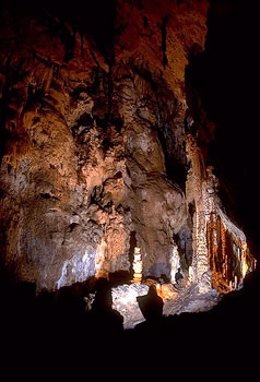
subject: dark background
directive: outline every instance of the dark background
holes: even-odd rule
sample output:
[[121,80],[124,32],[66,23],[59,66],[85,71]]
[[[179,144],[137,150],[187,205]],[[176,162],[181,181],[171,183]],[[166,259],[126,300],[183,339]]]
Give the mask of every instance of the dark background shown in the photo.
[[205,52],[196,59],[192,68],[192,80],[202,100],[202,104],[207,113],[209,120],[215,124],[216,128],[214,139],[208,145],[208,163],[213,164],[215,171],[221,182],[220,194],[227,210],[245,232],[254,255],[258,258],[260,247],[259,222],[260,210],[258,178],[260,161],[259,152],[259,131],[260,127],[259,114],[259,97],[258,93],[259,85],[259,17],[257,1],[229,0],[211,0],[208,18],[208,33]]

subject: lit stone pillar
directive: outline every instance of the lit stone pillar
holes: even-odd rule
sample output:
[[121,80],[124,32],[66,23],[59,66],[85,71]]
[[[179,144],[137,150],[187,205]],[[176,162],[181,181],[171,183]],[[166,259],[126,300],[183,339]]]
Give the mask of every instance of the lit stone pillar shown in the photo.
[[[255,268],[252,257],[249,253],[246,242],[246,238],[243,232],[237,227],[232,222],[225,214],[222,210],[222,205],[218,196],[218,180],[214,174],[212,167],[205,167],[203,156],[196,142],[196,140],[191,134],[187,134],[186,145],[187,153],[187,157],[191,164],[188,174],[186,184],[187,207],[190,203],[195,206],[195,211],[193,217],[193,225],[192,233],[193,241],[192,245],[193,251],[193,255],[191,267],[189,271],[189,282],[197,285],[200,293],[207,293],[212,287],[212,281],[215,288],[220,289],[225,285],[226,292],[238,287],[238,279],[235,274],[230,281],[230,271],[234,273],[235,269],[230,269],[230,262],[229,256],[232,256],[227,247],[226,242],[227,230],[233,241],[242,243],[240,265],[242,280],[250,269]],[[221,229],[220,233],[221,239],[221,246],[218,241],[216,220],[218,216],[221,220]],[[216,269],[215,258],[216,260],[220,252],[222,261],[222,270]],[[208,248],[208,229],[211,229],[210,246]],[[213,254],[213,264],[209,260]],[[240,286],[242,281],[239,280]]]
[[189,284],[192,284],[194,279],[193,272],[193,270],[192,266],[189,266],[188,271],[188,280]]
[[101,242],[97,247],[96,255],[95,260],[95,274],[96,278],[108,278],[108,274],[107,255],[107,244],[104,238],[102,238]]
[[243,243],[242,249],[241,264],[241,268],[242,278],[244,279],[248,271],[248,267],[249,269],[247,262],[247,244],[245,243]]
[[197,234],[197,274],[199,290],[202,294],[208,292],[211,288],[211,273],[210,269],[208,248],[207,241],[207,226],[211,215],[215,209],[214,198],[213,194],[209,191],[210,182],[210,178],[208,176],[202,183],[201,193],[201,197],[198,204]]
[[190,278],[190,282],[197,283],[200,293],[206,293],[211,287],[210,272],[207,243],[207,221],[214,207],[214,202],[212,192],[212,187],[210,187],[211,179],[210,170],[206,169],[204,164],[203,157],[193,136],[188,133],[186,145],[187,151],[187,156],[191,163],[191,167],[188,174],[186,186],[187,203],[195,203],[195,214],[193,218],[193,253],[192,266]]
[[194,264],[195,272],[195,280],[198,284],[200,293],[206,293],[210,288],[210,283],[208,279],[209,269],[209,265],[207,245],[206,238],[206,222],[205,215],[204,211],[199,213],[197,217],[196,242],[196,252],[195,259],[196,263]]
[[138,283],[140,283],[142,280],[142,265],[141,252],[140,248],[136,247],[135,246],[134,252],[133,269],[134,272],[133,277],[133,282]]
[[178,248],[176,244],[174,244],[173,247],[172,254],[170,258],[170,265],[171,269],[170,274],[170,280],[172,284],[175,284],[176,280],[175,281],[175,276],[178,271],[178,269],[180,266],[180,259],[178,251]]

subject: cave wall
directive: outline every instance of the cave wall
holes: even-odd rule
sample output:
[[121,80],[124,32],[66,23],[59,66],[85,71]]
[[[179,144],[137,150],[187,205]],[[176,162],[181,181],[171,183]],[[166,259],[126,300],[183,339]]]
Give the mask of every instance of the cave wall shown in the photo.
[[[0,80],[1,98],[1,205],[1,256],[4,266],[19,279],[36,283],[38,288],[55,289],[96,276],[100,277],[116,271],[128,271],[131,266],[129,258],[131,232],[136,232],[136,244],[141,250],[144,276],[171,276],[171,260],[178,244],[181,268],[186,278],[207,288],[211,286],[211,268],[208,253],[207,215],[214,208],[205,206],[208,202],[208,188],[212,178],[205,167],[203,154],[197,146],[196,139],[187,133],[187,107],[185,83],[185,71],[191,51],[202,51],[207,31],[206,22],[208,5],[206,1],[117,1],[113,12],[113,25],[101,32],[103,19],[96,13],[95,28],[85,30],[66,20],[52,9],[44,13],[30,12],[18,15],[8,8],[1,20]],[[94,26],[95,22],[88,19],[94,15],[86,13],[86,25]],[[193,202],[195,206],[195,215],[191,219],[188,209]],[[106,32],[105,47],[101,42]],[[186,182],[188,165],[190,171]]]
[[202,294],[212,287],[222,293],[226,293],[242,286],[243,280],[248,272],[253,271],[256,266],[256,262],[249,249],[245,235],[242,230],[237,227],[225,213],[223,204],[219,196],[219,180],[214,174],[212,166],[206,166],[202,151],[192,134],[187,133],[186,139],[187,155],[191,164],[188,173],[186,185],[186,193],[188,210],[192,209],[192,245],[193,249],[192,262],[189,271],[190,280],[198,285]]
[[188,103],[196,116],[197,124],[196,129],[201,146],[206,154],[206,162],[213,166],[216,174],[220,181],[219,191],[227,213],[242,228],[246,235],[250,249],[257,258],[260,251],[259,221],[260,205],[257,201],[258,197],[257,173],[259,164],[258,151],[258,127],[259,123],[258,110],[258,97],[253,96],[258,93],[259,81],[259,57],[257,49],[259,32],[258,13],[258,3],[253,0],[246,1],[242,0],[210,0],[210,4],[208,16],[208,32],[204,52],[193,57],[187,70],[187,76],[193,90],[186,93],[193,93],[192,100]]

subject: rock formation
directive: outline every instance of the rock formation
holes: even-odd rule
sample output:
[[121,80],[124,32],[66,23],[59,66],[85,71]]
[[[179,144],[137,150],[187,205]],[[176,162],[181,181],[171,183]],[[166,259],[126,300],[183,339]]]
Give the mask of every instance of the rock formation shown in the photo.
[[112,289],[112,298],[113,302],[112,307],[122,315],[124,319],[124,328],[129,329],[127,328],[132,328],[136,325],[144,321],[144,317],[138,305],[137,299],[138,297],[147,295],[149,289],[147,285],[132,283],[134,284],[128,285],[122,285]]
[[75,27],[73,23],[52,12],[17,15],[10,8],[3,14],[1,25],[0,75],[1,113],[1,231],[1,263],[15,278],[36,283],[38,289],[54,290],[93,277],[107,277],[116,271],[132,271],[131,236],[135,236],[135,245],[141,252],[143,278],[164,276],[173,282],[176,272],[180,269],[186,285],[197,284],[201,293],[207,293],[213,287],[222,292],[226,292],[240,285],[247,271],[252,270],[255,264],[248,250],[244,234],[232,223],[224,212],[217,191],[217,180],[211,168],[207,167],[204,155],[193,129],[195,117],[186,97],[185,72],[191,54],[199,53],[203,49],[206,35],[207,1],[148,1],[117,0],[113,16],[112,33],[108,33],[105,50],[96,34]]

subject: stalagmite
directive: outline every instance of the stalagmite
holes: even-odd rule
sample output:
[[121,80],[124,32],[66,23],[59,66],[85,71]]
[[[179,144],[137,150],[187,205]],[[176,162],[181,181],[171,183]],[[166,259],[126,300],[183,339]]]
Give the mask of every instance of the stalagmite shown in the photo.
[[176,281],[176,279],[175,277],[177,272],[180,267],[180,259],[178,251],[178,248],[176,244],[174,244],[173,247],[172,254],[170,258],[170,265],[171,269],[170,274],[170,280],[173,285]]
[[137,247],[135,247],[134,252],[133,269],[134,274],[133,275],[133,282],[138,283],[140,283],[142,280],[142,264],[141,253],[141,249]]

